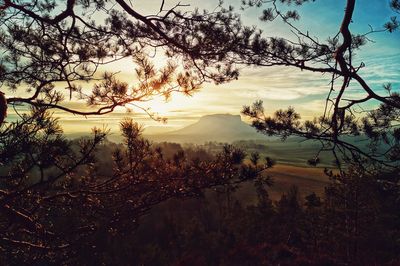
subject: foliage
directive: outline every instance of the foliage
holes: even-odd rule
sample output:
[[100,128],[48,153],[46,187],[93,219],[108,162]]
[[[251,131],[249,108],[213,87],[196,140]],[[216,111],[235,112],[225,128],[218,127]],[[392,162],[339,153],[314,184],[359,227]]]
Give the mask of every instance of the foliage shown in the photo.
[[[3,0],[0,4],[0,79],[2,91],[0,101],[0,264],[125,264],[120,258],[134,256],[138,264],[217,264],[236,265],[279,264],[283,265],[360,264],[379,264],[399,261],[399,210],[398,205],[399,119],[400,98],[390,84],[385,85],[386,95],[380,95],[358,74],[363,65],[354,65],[355,52],[367,42],[369,34],[380,31],[394,32],[399,26],[396,16],[392,17],[382,28],[362,34],[351,34],[350,27],[356,0],[348,0],[338,34],[323,42],[298,29],[293,22],[301,17],[297,10],[280,11],[282,5],[299,5],[315,1],[299,0],[243,0],[243,8],[268,6],[262,12],[261,21],[280,19],[294,32],[295,42],[280,37],[266,38],[256,28],[243,26],[231,7],[224,9],[220,3],[215,11],[182,11],[185,6],[180,4],[166,10],[162,1],[159,12],[154,15],[139,14],[129,1],[71,0],[62,2],[53,0]],[[189,158],[183,150],[167,155],[141,136],[140,127],[130,119],[120,122],[124,143],[112,149],[112,157],[105,168],[96,152],[105,140],[107,129],[94,129],[92,137],[73,142],[64,138],[60,127],[50,110],[60,110],[79,115],[100,115],[110,113],[120,106],[141,108],[155,119],[160,119],[139,104],[156,96],[170,97],[173,92],[192,94],[204,81],[213,81],[217,84],[238,78],[238,64],[265,66],[285,66],[332,75],[324,115],[312,121],[302,121],[294,109],[280,110],[270,117],[266,116],[261,101],[243,109],[243,113],[249,116],[258,130],[268,135],[279,135],[284,139],[293,135],[321,141],[323,150],[330,150],[335,154],[337,165],[344,159],[355,163],[336,175],[327,170],[332,182],[322,199],[315,194],[308,195],[304,206],[295,187],[275,203],[269,199],[267,187],[272,184],[270,179],[260,174],[275,163],[268,157],[261,163],[259,154],[255,153],[244,164],[245,152],[228,145],[217,155],[202,154],[203,158]],[[195,208],[199,213],[187,219],[170,219],[160,226],[158,242],[142,244],[135,233],[141,219],[151,208],[172,198],[185,198],[203,195],[204,188],[217,189],[219,199],[217,209]],[[136,65],[136,85],[118,79],[117,73],[100,73],[100,67],[130,57]],[[233,199],[239,183],[254,179],[258,204],[246,207]],[[30,108],[30,113],[20,114],[17,121],[4,121],[7,110],[6,102],[16,110],[21,106]],[[379,102],[379,106],[361,116],[354,115],[355,107],[371,101]],[[351,83],[363,89],[366,96],[358,99],[345,99]],[[347,136],[362,136],[369,140],[369,150],[364,150],[348,141]],[[87,104],[89,109],[72,109],[66,102],[68,98]],[[151,59],[154,54],[167,59],[165,64],[156,68]],[[399,12],[399,1],[391,0],[393,12]],[[318,155],[308,162],[314,166],[320,162]],[[94,22],[93,17],[105,18]]]
[[58,263],[73,257],[84,250],[96,251],[97,243],[92,237],[100,232],[108,232],[109,236],[122,235],[135,229],[139,218],[153,206],[173,197],[192,197],[202,193],[202,189],[219,185],[234,185],[247,180],[257,178],[260,172],[271,166],[270,162],[264,166],[241,165],[245,155],[242,151],[227,145],[223,151],[210,160],[188,159],[183,151],[177,153],[171,158],[164,158],[162,149],[153,147],[150,142],[141,137],[140,127],[131,120],[121,121],[121,130],[124,137],[124,146],[118,145],[113,152],[113,164],[108,161],[108,167],[113,169],[111,174],[105,174],[98,171],[99,165],[94,152],[105,137],[104,131],[94,130],[92,138],[83,138],[77,143],[65,139],[57,122],[44,110],[34,110],[31,115],[25,115],[24,119],[13,124],[7,128],[0,139],[0,158],[2,158],[1,195],[0,202],[1,210],[1,260],[5,263]]
[[[147,225],[138,229],[138,233],[132,240],[135,244],[124,249],[118,256],[128,253],[134,253],[131,257],[136,264],[157,265],[294,265],[395,265],[399,260],[399,221],[398,198],[399,188],[376,182],[379,178],[375,174],[366,174],[360,167],[352,166],[349,171],[331,176],[332,183],[327,187],[324,195],[309,194],[303,200],[294,186],[276,202],[270,201],[267,191],[269,185],[260,187],[255,181],[255,190],[259,197],[256,204],[249,204],[240,199],[239,194],[230,194],[226,191],[221,193],[217,202],[211,192],[205,199],[197,199],[187,202],[173,202],[163,205],[155,212],[151,213]],[[391,178],[399,178],[398,173],[391,173]],[[227,204],[231,200],[235,204]]]
[[[240,54],[256,30],[241,26],[239,15],[233,13],[232,8],[225,9],[219,4],[214,11],[184,11],[187,6],[179,4],[169,9],[165,8],[162,0],[158,14],[150,15],[140,14],[130,2],[125,0],[105,1],[94,0],[88,1],[71,0],[62,2],[53,0],[27,1],[4,0],[0,5],[0,48],[2,55],[0,66],[0,81],[9,104],[16,105],[23,103],[31,106],[53,108],[80,115],[99,115],[113,112],[117,106],[140,108],[152,115],[150,111],[139,104],[156,96],[170,97],[173,92],[180,92],[190,94],[197,90],[204,81],[225,82],[239,77],[235,66]],[[101,67],[130,57],[136,65],[136,85],[131,85],[116,78],[116,73],[100,73]],[[89,105],[90,109],[72,108],[66,102],[66,98],[78,100]],[[165,59],[166,63],[155,67],[151,59],[155,57],[159,59]]]
[[[384,165],[389,168],[398,167],[399,147],[399,140],[398,136],[400,98],[398,94],[390,83],[384,84],[386,95],[380,95],[377,87],[370,85],[358,72],[365,67],[364,63],[355,66],[356,51],[360,49],[370,40],[368,36],[373,33],[380,32],[394,32],[399,26],[396,16],[391,17],[389,21],[380,29],[371,28],[369,32],[357,34],[351,32],[350,28],[356,1],[352,0],[346,1],[344,14],[337,34],[324,41],[319,39],[308,32],[302,31],[293,21],[301,18],[295,9],[284,13],[285,5],[301,5],[311,1],[262,1],[243,1],[243,8],[255,7],[264,8],[261,20],[268,21],[280,19],[286,24],[294,35],[292,39],[278,38],[260,39],[258,47],[253,49],[255,56],[249,59],[249,64],[261,66],[269,66],[278,65],[295,67],[301,70],[330,75],[330,89],[327,93],[325,108],[321,116],[307,121],[302,120],[300,115],[291,106],[286,110],[278,110],[272,115],[267,115],[264,110],[262,102],[258,101],[251,106],[245,106],[242,112],[252,120],[254,128],[261,132],[270,135],[277,135],[285,139],[289,136],[298,136],[314,140],[320,141],[321,145],[320,151],[332,151],[336,158],[336,163],[340,167],[343,162],[356,161],[361,162],[366,159],[373,163]],[[361,88],[364,96],[356,97],[351,97],[347,94],[352,87]],[[390,5],[394,13],[399,13],[400,9],[397,0],[391,0]],[[366,149],[354,143],[361,140],[370,144]],[[311,165],[319,162],[318,153],[314,158],[310,159]]]

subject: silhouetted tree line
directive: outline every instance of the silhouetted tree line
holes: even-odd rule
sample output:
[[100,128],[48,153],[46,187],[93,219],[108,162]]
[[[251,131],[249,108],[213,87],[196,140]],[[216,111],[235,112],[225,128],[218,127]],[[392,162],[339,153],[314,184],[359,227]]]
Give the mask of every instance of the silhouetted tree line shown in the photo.
[[[106,241],[107,251],[117,258],[124,258],[120,263],[128,261],[132,264],[155,265],[398,265],[400,261],[400,246],[399,241],[400,231],[399,188],[376,182],[378,173],[366,174],[360,167],[352,166],[348,171],[337,174],[328,173],[332,182],[327,186],[323,195],[310,194],[303,198],[299,194],[297,188],[293,187],[277,201],[272,201],[268,195],[268,187],[271,183],[254,182],[257,201],[254,205],[244,202],[227,188],[220,187],[218,192],[209,192],[205,198],[185,201],[173,201],[163,204],[152,212],[135,234],[122,247]],[[391,178],[399,178],[399,173],[392,173]],[[95,258],[92,263],[100,263]]]

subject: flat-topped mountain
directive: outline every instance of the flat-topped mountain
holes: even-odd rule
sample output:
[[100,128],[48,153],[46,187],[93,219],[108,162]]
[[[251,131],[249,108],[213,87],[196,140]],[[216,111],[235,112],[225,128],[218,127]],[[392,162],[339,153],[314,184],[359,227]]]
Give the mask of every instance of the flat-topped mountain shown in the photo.
[[192,143],[203,143],[207,141],[232,142],[236,140],[265,139],[265,136],[259,133],[248,124],[242,121],[240,115],[222,114],[215,114],[211,115],[207,115],[200,118],[198,122],[195,123],[178,130],[162,134],[146,136],[155,141],[191,142]]

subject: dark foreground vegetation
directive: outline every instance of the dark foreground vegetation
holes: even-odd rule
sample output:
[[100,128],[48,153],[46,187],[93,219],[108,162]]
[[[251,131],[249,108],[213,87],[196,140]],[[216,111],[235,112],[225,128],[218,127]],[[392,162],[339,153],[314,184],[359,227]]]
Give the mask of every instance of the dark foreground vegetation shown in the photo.
[[[39,128],[33,128],[21,122],[27,135],[13,137],[24,142],[9,149],[1,149],[2,160],[14,154],[14,160],[2,166],[1,186],[2,196],[0,262],[6,265],[190,265],[397,265],[400,261],[400,235],[399,172],[382,175],[379,170],[353,165],[336,175],[326,169],[330,182],[323,194],[301,195],[294,186],[278,200],[271,200],[268,192],[274,185],[274,180],[267,175],[274,162],[255,153],[248,155],[233,146],[225,146],[217,153],[194,147],[183,149],[179,144],[153,144],[142,138],[139,126],[129,120],[120,123],[125,143],[115,144],[105,141],[103,132],[97,130],[93,139],[85,138],[78,141],[65,140],[57,129],[57,123],[44,113],[34,122]],[[253,184],[252,194],[255,200],[248,202],[237,193],[244,182]],[[77,165],[72,169],[64,169],[69,165]],[[40,131],[40,123],[45,127]],[[80,163],[71,164],[73,160]]]
[[[271,201],[268,196],[268,187],[254,181],[254,194],[258,200],[256,204],[248,205],[237,197],[231,187],[220,187],[214,192],[207,193],[205,198],[188,200],[184,202],[175,200],[156,208],[144,221],[145,222],[131,238],[135,248],[128,244],[122,249],[113,250],[116,257],[126,257],[138,264],[151,265],[398,265],[400,261],[399,253],[400,213],[398,198],[399,189],[377,182],[378,175],[368,175],[355,166],[346,173],[331,177],[331,184],[326,188],[323,196],[319,197],[313,193],[301,199],[295,186],[278,201]],[[398,173],[391,176],[398,178]]]

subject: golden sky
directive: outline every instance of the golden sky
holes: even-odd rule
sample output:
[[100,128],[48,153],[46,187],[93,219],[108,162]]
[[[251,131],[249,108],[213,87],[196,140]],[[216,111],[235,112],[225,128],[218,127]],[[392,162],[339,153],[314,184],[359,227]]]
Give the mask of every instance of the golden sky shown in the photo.
[[[190,97],[179,94],[173,94],[170,101],[166,102],[161,97],[144,104],[143,107],[151,107],[153,111],[164,117],[168,117],[168,123],[164,125],[151,120],[148,116],[139,110],[135,109],[131,113],[127,113],[122,107],[112,114],[99,117],[87,117],[75,116],[58,111],[54,113],[59,117],[66,133],[80,133],[89,132],[91,127],[106,125],[115,132],[122,117],[131,116],[148,128],[147,133],[153,133],[177,129],[197,121],[199,117],[208,114],[222,113],[239,114],[243,105],[249,105],[256,100],[260,99],[264,101],[267,112],[271,113],[277,109],[292,106],[300,113],[305,120],[321,114],[329,88],[330,77],[318,74],[281,67],[265,67],[261,68],[243,67],[240,75],[239,80],[218,86],[211,83],[204,84],[201,90]],[[382,34],[374,36],[374,42],[369,43],[359,55],[357,60],[365,62],[366,68],[361,72],[370,84],[379,89],[384,82],[393,82],[398,85],[400,74],[400,57],[398,49],[400,38],[399,33],[391,34]],[[334,0],[330,1],[318,1],[314,3],[305,5],[300,11],[302,18],[297,26],[304,30],[312,32],[320,38],[324,38],[337,32],[343,11],[344,1]],[[353,30],[361,32],[368,31],[370,23],[380,26],[388,18],[390,11],[387,6],[382,4],[382,0],[360,0],[354,18]],[[263,29],[265,36],[290,36],[290,31],[279,22],[267,24],[261,23],[258,19],[261,9],[254,9],[243,12],[242,18],[245,25],[255,25]],[[102,71],[118,71],[120,79],[127,81],[131,85],[135,85],[134,65],[129,58],[99,69]],[[138,10],[145,14],[153,14],[158,12],[161,0],[137,0],[133,2]],[[181,3],[187,3],[191,5],[188,9],[196,7],[212,9],[217,5],[217,0],[207,0],[201,1],[185,0]],[[179,2],[174,0],[166,0],[165,9]],[[225,7],[229,4],[237,6],[240,0],[225,1]],[[360,90],[355,87],[349,96],[359,96]],[[73,101],[66,104],[82,108],[86,108],[81,104]],[[323,16],[315,16],[316,9]],[[367,15],[374,11],[374,16]],[[91,84],[86,84],[88,90]],[[11,110],[10,117],[14,116]]]

